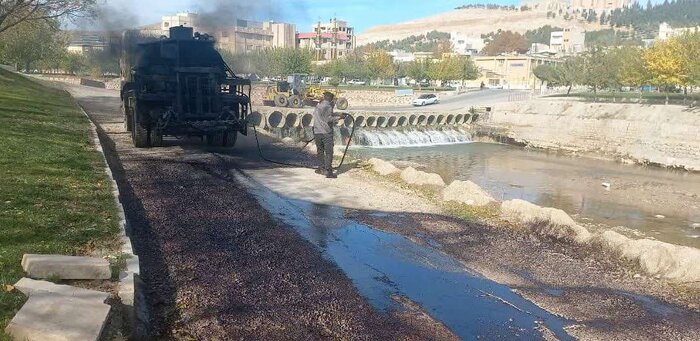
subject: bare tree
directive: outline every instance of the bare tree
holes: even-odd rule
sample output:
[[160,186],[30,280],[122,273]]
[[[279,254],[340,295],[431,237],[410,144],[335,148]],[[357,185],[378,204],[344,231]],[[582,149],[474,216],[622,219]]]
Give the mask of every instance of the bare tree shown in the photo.
[[25,21],[30,21],[50,19],[64,17],[73,18],[86,15],[91,15],[96,0],[0,0],[0,33]]

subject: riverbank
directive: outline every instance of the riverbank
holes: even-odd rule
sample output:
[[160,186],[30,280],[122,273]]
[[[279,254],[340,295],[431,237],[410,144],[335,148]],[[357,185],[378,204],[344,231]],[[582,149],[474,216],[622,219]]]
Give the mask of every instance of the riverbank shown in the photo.
[[[443,205],[437,199],[440,191],[430,186],[418,187],[406,184],[395,175],[386,177],[361,169],[344,170],[337,180],[317,179],[312,170],[289,168],[245,171],[245,175],[283,198],[343,209],[345,219],[355,219],[374,228],[403,235],[421,245],[425,245],[445,253],[461,262],[465,267],[499,283],[507,285],[524,297],[569,321],[567,331],[570,335],[583,338],[625,338],[648,339],[656,337],[682,338],[691,335],[700,336],[696,321],[700,321],[697,302],[700,297],[700,290],[689,283],[680,285],[650,276],[603,250],[585,247],[535,233],[523,224],[502,224],[495,205],[477,208],[460,205]],[[658,314],[659,311],[671,311],[671,315]]]
[[501,140],[534,148],[580,154],[593,155],[623,162],[683,169],[691,171],[700,171],[700,109],[677,105],[653,105],[606,103],[595,103],[553,99],[538,99],[533,101],[504,103],[497,105],[491,113],[482,116],[476,129],[482,138]]
[[[20,264],[24,253],[80,255],[92,255],[97,251],[118,253],[121,243],[118,238],[119,230],[117,209],[113,200],[111,182],[105,173],[102,157],[90,144],[89,121],[66,92],[45,87],[16,74],[0,70],[0,139],[0,172],[2,179],[0,183],[0,275],[0,331],[4,330],[9,321],[24,303],[26,298],[11,286],[25,275]],[[0,340],[8,339],[4,332],[0,332]]]

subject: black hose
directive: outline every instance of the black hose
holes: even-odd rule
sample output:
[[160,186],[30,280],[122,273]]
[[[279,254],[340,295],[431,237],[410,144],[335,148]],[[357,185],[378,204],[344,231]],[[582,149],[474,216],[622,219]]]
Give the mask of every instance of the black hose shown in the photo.
[[[255,125],[251,125],[253,128],[257,146],[258,152],[261,159],[268,162],[281,165],[296,167],[315,169],[316,168],[304,165],[284,162],[280,161],[273,160],[265,157],[262,151],[258,137],[257,129]],[[355,130],[356,129],[355,120],[353,116],[346,114],[351,120],[353,125],[350,136],[344,150],[344,152],[339,165],[332,168],[337,171],[343,164],[348,150],[354,136]],[[302,147],[302,151],[310,143],[315,140],[313,137],[310,141],[304,141],[307,143]]]

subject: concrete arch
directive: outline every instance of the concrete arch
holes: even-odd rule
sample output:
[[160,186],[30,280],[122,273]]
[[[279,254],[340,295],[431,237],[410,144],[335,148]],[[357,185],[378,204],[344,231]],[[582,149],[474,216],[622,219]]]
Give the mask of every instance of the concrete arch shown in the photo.
[[403,127],[408,125],[408,121],[409,121],[407,116],[399,116],[397,122],[397,126]]
[[422,114],[418,116],[417,120],[416,125],[425,125],[427,121],[427,116]]
[[462,124],[463,118],[464,115],[462,114],[457,114],[455,117],[454,124]]
[[366,126],[369,127],[376,127],[377,125],[377,117],[375,116],[368,116],[366,120]]
[[436,120],[436,124],[440,125],[444,125],[446,120],[446,116],[444,115],[438,115]]
[[379,116],[378,118],[377,116],[377,121],[376,126],[382,128],[388,127],[387,126],[388,124],[388,120],[386,116]]
[[271,128],[281,128],[284,126],[285,122],[284,116],[281,112],[277,111],[273,111],[268,117],[267,119],[268,127]]
[[344,127],[351,128],[356,124],[350,116],[348,116],[344,118],[346,119],[342,119]]
[[410,115],[408,119],[408,124],[409,126],[413,126],[417,125],[418,119],[418,115]]
[[398,126],[398,117],[396,116],[391,116],[388,118],[388,122],[387,126],[391,127],[395,127]]
[[284,120],[284,127],[289,128],[295,128],[299,126],[300,120],[299,116],[295,113],[289,112],[286,116]]
[[480,115],[478,114],[474,114],[473,113],[471,122],[476,122],[478,119]]
[[426,120],[427,125],[432,125],[436,124],[436,119],[438,118],[434,115],[429,115],[427,118],[427,122]]
[[472,115],[470,114],[466,114],[464,115],[463,124],[469,124],[471,121]]
[[267,125],[267,119],[264,114],[263,114],[259,112],[255,111],[248,115],[248,121],[249,123],[257,128],[265,128]]
[[313,119],[313,115],[309,113],[305,113],[301,118],[301,126],[304,128],[310,127],[312,125]]
[[446,118],[445,124],[451,125],[454,124],[455,118],[456,117],[452,114],[448,114]]
[[365,127],[366,125],[366,117],[363,115],[359,115],[355,117],[355,126],[360,127]]

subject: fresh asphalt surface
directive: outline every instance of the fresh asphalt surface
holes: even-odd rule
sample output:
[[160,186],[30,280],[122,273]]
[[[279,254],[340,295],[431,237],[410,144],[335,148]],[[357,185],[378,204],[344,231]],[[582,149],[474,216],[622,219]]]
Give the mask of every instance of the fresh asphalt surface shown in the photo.
[[[127,215],[129,233],[140,260],[142,285],[140,293],[138,333],[144,339],[367,339],[375,340],[412,339],[451,339],[455,336],[441,326],[425,328],[425,316],[411,320],[399,314],[378,310],[371,305],[345,266],[329,261],[327,252],[301,236],[289,214],[265,210],[275,200],[290,204],[283,198],[272,199],[262,206],[234,174],[267,170],[277,172],[278,167],[260,160],[252,138],[242,139],[234,150],[206,147],[201,141],[167,139],[165,148],[133,149],[129,134],[125,133],[116,92],[75,86],[69,89],[98,126],[100,137],[120,188]],[[533,275],[548,272],[560,289],[551,289],[542,284],[518,288],[519,292],[538,299],[558,314],[591,316],[585,319],[601,338],[614,334],[636,339],[652,339],[661,336],[673,339],[692,339],[697,336],[698,314],[657,302],[645,296],[632,296],[626,291],[612,291],[607,288],[620,274],[608,276],[585,258],[570,257],[560,250],[552,250],[538,241],[477,227],[446,229],[458,232],[446,233],[423,228],[462,223],[428,215],[407,215],[400,219],[416,220],[416,240],[427,236],[447,247],[445,252],[462,260],[502,269],[515,265]],[[400,233],[391,223],[399,218],[358,211],[355,220]],[[271,158],[313,165],[314,160],[288,149],[267,147],[266,151]],[[536,338],[536,334],[517,334],[506,326],[489,326],[502,338]],[[475,97],[505,98],[505,92],[489,90]],[[642,284],[625,282],[620,286],[628,290]],[[504,304],[494,309],[504,312],[514,308]],[[413,288],[419,290],[435,290],[429,285]],[[458,97],[455,102],[462,106],[466,100]],[[350,249],[353,255],[362,249]]]

